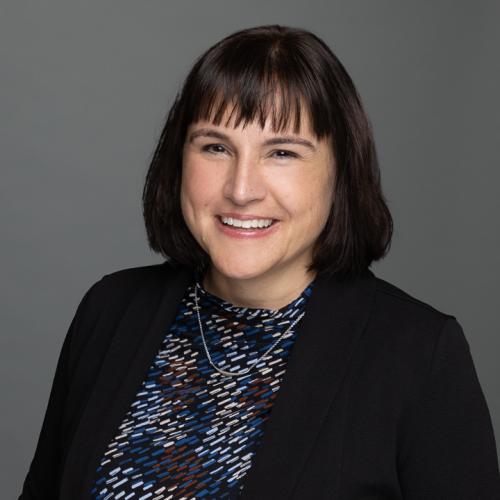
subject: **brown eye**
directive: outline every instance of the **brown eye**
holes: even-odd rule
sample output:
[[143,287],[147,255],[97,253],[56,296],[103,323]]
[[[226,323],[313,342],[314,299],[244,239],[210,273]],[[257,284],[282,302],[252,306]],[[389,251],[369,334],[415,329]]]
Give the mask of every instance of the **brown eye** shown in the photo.
[[203,146],[202,150],[211,153],[216,154],[225,151],[225,147],[219,144],[208,144],[204,146]]
[[286,150],[276,150],[272,153],[277,155],[276,157],[281,159],[294,158],[298,156],[296,153]]

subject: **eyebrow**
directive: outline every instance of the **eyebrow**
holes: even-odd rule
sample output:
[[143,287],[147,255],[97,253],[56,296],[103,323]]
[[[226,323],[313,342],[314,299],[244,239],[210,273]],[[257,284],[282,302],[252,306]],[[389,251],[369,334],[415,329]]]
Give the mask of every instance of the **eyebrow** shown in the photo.
[[[263,142],[264,146],[272,145],[285,144],[294,144],[303,146],[307,147],[313,151],[316,151],[316,147],[309,141],[305,139],[299,137],[291,136],[280,136],[271,138]],[[195,138],[200,137],[211,137],[230,142],[229,136],[221,132],[212,129],[206,128],[201,128],[191,133],[189,137],[189,143],[193,142]]]

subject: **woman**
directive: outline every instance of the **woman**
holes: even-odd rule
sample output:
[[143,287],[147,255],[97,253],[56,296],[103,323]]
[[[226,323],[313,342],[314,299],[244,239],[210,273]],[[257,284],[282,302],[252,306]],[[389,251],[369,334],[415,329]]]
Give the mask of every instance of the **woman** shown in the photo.
[[143,200],[149,246],[167,258],[163,264],[132,268],[110,273],[91,286],[80,303],[63,345],[42,430],[21,498],[226,499],[446,499],[490,500],[500,498],[498,463],[491,420],[462,328],[453,315],[441,312],[374,275],[368,265],[386,255],[392,235],[392,220],[382,193],[371,127],[350,77],[326,44],[311,32],[275,25],[242,30],[218,42],[197,60],[170,112],[146,178]]

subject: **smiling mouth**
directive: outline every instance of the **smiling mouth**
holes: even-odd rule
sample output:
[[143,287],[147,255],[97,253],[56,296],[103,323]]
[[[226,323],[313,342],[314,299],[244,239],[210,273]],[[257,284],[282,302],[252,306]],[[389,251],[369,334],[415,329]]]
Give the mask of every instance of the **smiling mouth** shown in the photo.
[[220,215],[215,216],[217,217],[221,224],[222,224],[226,227],[232,228],[237,230],[248,231],[252,231],[269,229],[271,227],[277,222],[278,222],[278,219],[272,219],[272,221],[270,225],[262,227],[252,227],[246,228],[241,226],[237,226],[225,223]]

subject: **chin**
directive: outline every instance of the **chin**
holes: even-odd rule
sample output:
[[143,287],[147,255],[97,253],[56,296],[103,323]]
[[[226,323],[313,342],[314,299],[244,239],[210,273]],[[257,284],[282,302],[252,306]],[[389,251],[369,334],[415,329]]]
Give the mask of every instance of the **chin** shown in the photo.
[[236,263],[233,265],[227,262],[219,265],[217,262],[214,262],[214,267],[216,268],[217,272],[230,279],[251,279],[259,276],[264,274],[270,270],[272,266],[262,266],[262,262],[254,266],[247,265],[242,266],[241,262]]

